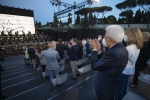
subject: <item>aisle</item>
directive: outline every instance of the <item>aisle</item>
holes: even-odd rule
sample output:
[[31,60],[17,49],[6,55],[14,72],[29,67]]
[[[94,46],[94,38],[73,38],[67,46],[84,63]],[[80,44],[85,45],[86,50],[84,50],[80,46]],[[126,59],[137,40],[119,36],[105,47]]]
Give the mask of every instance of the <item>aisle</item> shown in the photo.
[[[18,57],[14,57],[6,60],[9,60],[1,64],[4,66],[5,71],[6,72],[2,73],[2,92],[10,97],[6,100],[96,100],[96,97],[93,84],[94,84],[95,72],[93,70],[83,75],[83,78],[79,77],[78,76],[78,80],[72,80],[71,77],[72,74],[71,73],[70,65],[68,61],[66,63],[66,68],[64,72],[62,73],[66,73],[67,71],[68,76],[68,80],[63,84],[59,87],[56,87],[56,94],[54,90],[54,89],[51,88],[51,84],[48,78],[45,85],[45,83],[41,74],[40,75],[29,66],[25,66],[24,63],[23,57],[18,59]],[[147,100],[150,100],[150,89],[149,85],[146,84],[141,82],[140,86],[137,88],[132,88],[128,87],[128,91],[131,91],[139,95]],[[132,78],[131,76],[130,80],[130,82]]]

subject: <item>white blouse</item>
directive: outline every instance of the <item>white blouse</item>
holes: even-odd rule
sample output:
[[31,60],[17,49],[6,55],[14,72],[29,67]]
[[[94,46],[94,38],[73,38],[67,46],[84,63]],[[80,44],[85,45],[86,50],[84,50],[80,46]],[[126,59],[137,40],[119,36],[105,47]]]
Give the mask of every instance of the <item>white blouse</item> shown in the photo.
[[133,75],[135,72],[135,65],[140,52],[140,48],[139,50],[135,44],[130,44],[132,45],[128,45],[126,48],[128,52],[128,62],[125,68],[122,73],[126,75]]

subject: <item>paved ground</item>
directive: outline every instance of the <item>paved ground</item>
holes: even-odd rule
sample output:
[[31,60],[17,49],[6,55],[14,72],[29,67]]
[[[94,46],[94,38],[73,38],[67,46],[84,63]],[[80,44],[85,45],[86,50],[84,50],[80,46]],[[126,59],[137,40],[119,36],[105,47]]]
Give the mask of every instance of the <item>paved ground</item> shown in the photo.
[[[46,85],[41,74],[40,75],[30,67],[24,65],[23,56],[18,56],[16,57],[12,57],[8,58],[7,57],[5,62],[2,62],[3,67],[4,66],[5,71],[6,72],[2,73],[2,92],[10,97],[6,100],[96,100],[96,96],[94,90],[93,85],[95,74],[95,72],[94,71],[90,71],[89,73],[83,75],[83,77],[78,77],[78,80],[71,80],[71,71],[70,67],[69,62],[66,62],[66,67],[64,72],[63,73],[67,72],[68,76],[68,78],[67,82],[66,82],[59,87],[56,87],[56,94],[54,90],[54,89],[51,88],[51,84],[47,78]],[[128,87],[128,91],[131,91],[139,95],[147,100],[150,100],[150,85],[141,82],[138,88],[132,88]],[[132,79],[132,77],[130,77],[130,82]]]

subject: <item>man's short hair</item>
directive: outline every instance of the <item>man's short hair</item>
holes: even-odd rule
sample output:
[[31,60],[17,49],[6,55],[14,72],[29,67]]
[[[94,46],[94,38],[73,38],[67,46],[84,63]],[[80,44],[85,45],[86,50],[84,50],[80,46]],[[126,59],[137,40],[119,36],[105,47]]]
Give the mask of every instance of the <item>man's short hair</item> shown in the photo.
[[59,37],[58,42],[62,42],[62,38],[61,40]]
[[107,36],[111,38],[117,43],[121,43],[124,37],[124,29],[119,25],[111,25],[107,27],[106,26],[106,30],[105,28]]
[[147,42],[148,38],[149,40],[150,34],[149,32],[142,32],[143,39],[144,38]]
[[76,38],[71,39],[74,41],[72,42],[78,43],[78,39]]

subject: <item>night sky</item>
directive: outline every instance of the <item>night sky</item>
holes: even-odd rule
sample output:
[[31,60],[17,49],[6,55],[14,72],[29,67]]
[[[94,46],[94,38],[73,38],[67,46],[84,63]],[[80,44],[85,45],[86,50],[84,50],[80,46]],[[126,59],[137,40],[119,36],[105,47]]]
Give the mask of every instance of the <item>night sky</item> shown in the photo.
[[[53,21],[53,15],[54,11],[58,12],[58,7],[55,6],[54,8],[50,2],[50,0],[0,0],[0,4],[2,5],[6,5],[11,7],[11,6],[15,7],[20,8],[30,9],[34,11],[34,14],[35,20],[43,22],[42,23],[42,24],[46,24],[48,22],[46,21],[51,22]],[[110,6],[114,9],[110,12],[106,13],[106,17],[110,15],[113,15],[117,17],[115,18],[119,18],[119,15],[121,11],[115,7],[115,5],[125,0],[98,0],[100,1],[96,4],[94,4],[90,7],[99,6]],[[86,0],[62,0],[62,2],[67,2],[65,3],[73,4],[74,1],[76,1],[76,4],[80,3]],[[136,10],[140,8],[141,7],[137,7],[133,9],[134,13],[135,13]],[[63,6],[60,7],[61,11],[62,10],[66,8]],[[100,19],[102,15],[99,15],[99,17]],[[68,20],[62,20],[64,22]],[[88,8],[88,5],[87,6]],[[72,13],[73,15],[73,12]],[[74,22],[74,19],[73,20]]]

